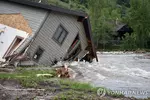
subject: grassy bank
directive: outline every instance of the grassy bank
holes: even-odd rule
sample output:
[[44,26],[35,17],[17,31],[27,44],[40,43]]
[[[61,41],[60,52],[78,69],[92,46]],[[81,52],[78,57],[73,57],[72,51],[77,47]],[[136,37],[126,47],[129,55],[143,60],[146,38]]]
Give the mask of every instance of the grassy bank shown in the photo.
[[[55,73],[55,71],[53,70],[27,70],[24,68],[17,68],[15,72],[11,73],[0,73],[0,79],[11,79],[18,80],[21,84],[22,86],[27,87],[36,87],[38,82],[42,81],[46,79],[51,78],[55,76],[56,76]],[[44,73],[49,74],[50,74],[50,75],[46,77],[40,76],[42,77],[37,77],[38,74],[46,74]]]
[[[87,83],[81,83],[74,80],[66,79],[61,79],[56,77],[56,74],[54,69],[40,70],[28,70],[25,68],[17,68],[15,72],[8,73],[2,72],[0,72],[0,80],[3,84],[4,83],[8,80],[14,81],[12,80],[17,80],[22,87],[28,89],[26,88],[44,89],[44,92],[42,93],[38,93],[38,95],[42,96],[44,97],[45,95],[43,94],[49,95],[51,92],[53,96],[49,97],[53,100],[114,100],[111,98],[120,98],[117,100],[138,100],[134,98],[127,98],[125,97],[121,94],[111,93],[111,90],[109,90],[103,87],[94,87],[91,85]],[[106,93],[104,97],[99,97],[101,96],[97,95],[97,91],[98,89],[105,90]],[[29,98],[33,98],[37,97],[37,94],[35,95],[33,95]],[[37,76],[40,74],[48,74],[45,76]],[[21,99],[19,99],[19,100],[23,99],[21,98],[23,97],[16,97]],[[32,93],[31,91],[30,95]]]

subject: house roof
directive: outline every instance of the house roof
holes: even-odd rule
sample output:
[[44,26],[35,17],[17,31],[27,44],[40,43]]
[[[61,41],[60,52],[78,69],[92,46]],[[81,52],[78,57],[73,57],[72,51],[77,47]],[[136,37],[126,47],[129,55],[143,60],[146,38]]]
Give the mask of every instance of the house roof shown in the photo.
[[0,14],[0,24],[3,24],[8,26],[14,28],[27,32],[28,34],[32,34],[32,30],[29,26],[28,23],[21,14]]
[[23,0],[3,0],[6,1],[17,3],[24,5],[30,6],[43,9],[51,11],[60,12],[58,13],[63,13],[76,16],[83,17],[84,19],[83,23],[85,30],[86,35],[91,42],[92,47],[93,55],[97,60],[98,62],[97,54],[96,56],[96,51],[94,45],[92,37],[92,34],[90,22],[88,15],[89,14],[87,14],[83,12],[72,10],[67,9],[52,5],[50,5],[39,3],[29,1]]
[[115,29],[115,31],[117,31],[122,28],[122,27],[126,25],[127,24],[122,24],[124,23],[117,25]]
[[54,11],[62,13],[69,14],[77,16],[87,16],[89,15],[83,12],[79,11],[78,11],[67,9],[60,7],[48,4],[38,3],[27,0],[4,0],[2,1],[7,1],[21,4],[30,6],[44,9],[52,11]]

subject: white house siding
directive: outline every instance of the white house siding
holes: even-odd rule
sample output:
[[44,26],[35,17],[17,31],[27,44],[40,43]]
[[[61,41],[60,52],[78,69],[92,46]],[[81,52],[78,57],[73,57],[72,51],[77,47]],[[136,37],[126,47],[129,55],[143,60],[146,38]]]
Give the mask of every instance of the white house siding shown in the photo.
[[[8,49],[11,44],[17,35],[18,36],[23,37],[25,39],[28,35],[26,32],[13,28],[10,27],[2,24],[0,24],[0,29],[2,30],[3,28],[4,33],[1,33],[0,38],[0,61],[4,61],[4,59],[2,58]],[[5,31],[4,29],[5,27]]]
[[33,7],[19,4],[5,1],[0,1],[0,14],[8,14],[17,13],[21,13],[28,22],[30,27],[32,30],[32,34],[29,38],[25,40],[24,44],[19,47],[16,52],[20,52],[26,45],[27,44],[30,42],[31,38],[33,38],[33,37],[39,30],[47,15],[48,11],[43,9]]
[[[39,46],[43,48],[45,50],[42,56],[39,61],[40,64],[47,64],[45,65],[51,64],[51,60],[57,59],[61,59],[59,58],[64,57],[65,54],[69,48],[77,34],[78,32],[80,35],[80,37],[83,51],[87,46],[87,42],[84,30],[83,25],[81,22],[77,22],[77,17],[61,13],[53,12],[51,12],[46,20],[44,24],[33,43],[29,49],[28,54],[29,52],[32,58],[33,56],[33,55],[36,51],[38,47]],[[60,24],[67,29],[68,33],[69,32],[65,40],[61,46],[56,43],[52,38],[57,28]]]

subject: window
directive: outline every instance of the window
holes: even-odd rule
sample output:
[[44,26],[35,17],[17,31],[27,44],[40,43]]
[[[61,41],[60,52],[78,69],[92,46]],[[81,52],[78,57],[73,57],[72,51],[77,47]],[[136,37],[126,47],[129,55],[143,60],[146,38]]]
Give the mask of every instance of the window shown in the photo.
[[57,29],[54,35],[53,36],[54,41],[61,45],[65,39],[68,33],[62,26],[61,24]]
[[33,57],[33,58],[35,61],[39,61],[39,60],[42,55],[44,51],[41,47],[39,47]]

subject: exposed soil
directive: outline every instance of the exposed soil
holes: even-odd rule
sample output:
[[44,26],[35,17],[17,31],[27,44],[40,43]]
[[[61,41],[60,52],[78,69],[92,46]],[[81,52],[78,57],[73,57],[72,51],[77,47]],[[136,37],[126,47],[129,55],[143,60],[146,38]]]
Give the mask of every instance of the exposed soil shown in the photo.
[[0,100],[19,100],[17,99],[22,100],[29,100],[33,98],[37,95],[37,92],[36,91],[32,91],[30,88],[30,90],[26,90],[25,88],[20,85],[19,81],[10,79],[11,80],[1,79],[0,80]]
[[[116,98],[108,96],[101,98],[97,95],[94,93],[89,91],[85,91],[73,90],[69,88],[64,88],[60,87],[63,86],[58,84],[56,80],[41,82],[39,83],[37,88],[25,88],[20,85],[19,81],[10,79],[0,79],[0,100],[34,100],[32,99],[39,100],[53,100],[54,98],[54,97],[57,97],[57,99],[55,98],[56,100],[61,100],[63,99],[58,95],[62,93],[67,96],[65,100],[137,100],[134,98],[125,98],[127,97],[120,98]],[[68,90],[69,91],[74,91],[72,92],[76,94],[69,94]]]

